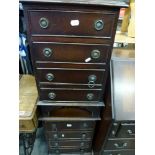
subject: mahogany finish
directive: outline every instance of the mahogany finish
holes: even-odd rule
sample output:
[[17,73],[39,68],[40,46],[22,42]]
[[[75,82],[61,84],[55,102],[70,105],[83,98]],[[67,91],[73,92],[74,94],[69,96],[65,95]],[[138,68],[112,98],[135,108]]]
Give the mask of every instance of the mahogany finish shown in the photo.
[[[86,90],[76,89],[78,90],[73,89],[67,90],[68,89],[57,90],[50,88],[52,89],[42,89],[44,88],[40,89],[40,95],[39,99],[42,100],[47,101],[45,100],[58,101],[98,101],[102,95],[102,94],[101,90]],[[54,95],[56,95],[54,99],[50,99],[48,96],[51,92],[56,94]],[[87,95],[89,94],[93,94],[93,95],[92,99],[88,99]],[[88,104],[89,106],[89,103]]]
[[90,76],[92,75],[96,76],[96,81],[95,79],[94,84],[102,84],[104,79],[105,79],[105,74],[106,74],[104,69],[99,70],[91,69],[90,70],[86,69],[81,69],[59,68],[37,68],[37,72],[36,70],[38,80],[41,82],[51,82],[46,77],[47,74],[53,74],[54,78],[53,78],[52,82],[61,83],[69,83],[84,84],[88,84],[90,80],[89,79]]
[[93,137],[93,131],[84,131],[86,130],[82,131],[76,131],[72,130],[74,131],[63,131],[55,132],[47,131],[45,136],[48,138],[49,137],[51,137],[51,139],[57,140],[57,138],[55,138],[55,134],[59,135],[57,136],[59,139],[60,140],[80,140],[84,138],[82,138],[84,134],[85,136],[84,140],[91,141]]
[[79,130],[78,131],[82,130],[86,130],[90,131],[88,130],[92,131],[93,130],[95,126],[95,122],[93,121],[84,121],[80,122],[82,121],[71,122],[73,121],[69,122],[64,122],[64,121],[60,123],[58,122],[52,122],[52,123],[48,121],[46,121],[44,122],[44,126],[45,126],[47,131],[62,131],[63,128],[63,131],[70,131],[77,130],[75,131]]
[[108,131],[111,125],[112,120],[112,116],[111,99],[111,88],[110,75],[110,71],[108,74],[107,82],[106,82],[104,98],[105,108],[103,110],[101,114],[101,121],[98,121],[96,127],[96,129],[93,142],[93,147],[95,154],[98,154],[99,150],[100,152],[103,145]]
[[135,121],[117,121],[113,120],[112,124],[108,133],[106,139],[102,148],[102,150],[101,154],[105,155],[110,154],[112,154],[117,155],[118,153],[126,155],[135,155]]
[[60,106],[55,107],[49,106],[39,106],[41,113],[42,116],[45,117],[90,117],[88,118],[95,117],[100,117],[100,107],[95,107],[97,106],[93,107],[86,106],[80,107],[80,105],[77,109],[77,107],[70,107],[72,106],[64,107],[66,106],[62,107],[58,107]]
[[[110,56],[110,45],[90,44],[65,43],[47,42],[48,43],[40,42],[33,42],[32,48],[34,52],[33,53],[34,56],[36,61],[40,61],[65,62],[75,62],[88,64],[84,61],[88,58],[91,57],[91,52],[95,49],[99,50],[100,52],[100,57],[97,59],[90,59],[92,60],[88,62],[91,63],[105,63],[109,60]],[[50,48],[52,51],[52,53],[50,57],[45,57],[43,51],[46,48]]]
[[[111,120],[111,107],[107,103],[104,111],[104,102],[103,98],[105,89],[107,76],[109,71],[109,65],[117,23],[120,7],[127,7],[128,5],[126,0],[120,0],[116,1],[108,0],[89,0],[91,1],[84,0],[80,1],[74,0],[21,0],[24,6],[25,21],[27,26],[28,40],[30,45],[30,49],[39,96],[39,108],[41,115],[40,115],[44,125],[45,133],[48,144],[49,153],[59,154],[64,153],[89,153],[93,150],[98,153],[101,149],[107,131]],[[96,120],[100,120],[101,115],[102,122]],[[95,128],[96,131],[94,135]]]
[[83,140],[82,143],[79,139],[79,141],[75,140],[59,141],[57,141],[49,140],[48,143],[49,143],[49,147],[51,148],[55,148],[59,145],[62,147],[73,147],[74,148],[75,147],[76,149],[76,146],[79,146],[80,149],[81,146],[85,148],[89,148],[91,144],[91,141],[87,141]]
[[[30,18],[31,26],[31,33],[33,36],[38,35],[54,35],[58,36],[65,35],[71,35],[86,37],[92,37],[107,38],[111,38],[113,30],[116,13],[115,12],[105,11],[99,12],[93,11],[89,12],[77,11],[68,11],[70,10],[64,11],[60,9],[58,10],[53,10],[49,9],[51,10],[29,10],[28,14]],[[104,22],[104,27],[103,31],[96,31],[94,25],[97,19],[102,19]],[[46,29],[42,29],[39,25],[39,19],[43,17],[49,20],[49,25]],[[71,21],[73,20],[79,20],[79,25],[77,26],[71,26]]]
[[[71,147],[73,148],[69,147],[71,148],[67,147],[68,148],[65,147],[63,148],[58,148],[52,149],[54,148],[49,148],[49,153],[54,154],[76,154],[80,152],[82,153],[87,152],[91,152],[91,147],[87,148],[81,148],[81,149],[76,147],[76,148]],[[91,153],[89,154],[91,155]]]
[[64,122],[64,121],[60,123],[61,122],[49,122],[45,121],[44,124],[46,130],[46,137],[50,153],[54,153],[57,150],[59,150],[59,153],[79,153],[82,151],[87,152],[91,152],[92,140],[94,131],[95,123],[94,121],[89,121],[91,122],[86,121],[82,122],[80,121],[72,122]]

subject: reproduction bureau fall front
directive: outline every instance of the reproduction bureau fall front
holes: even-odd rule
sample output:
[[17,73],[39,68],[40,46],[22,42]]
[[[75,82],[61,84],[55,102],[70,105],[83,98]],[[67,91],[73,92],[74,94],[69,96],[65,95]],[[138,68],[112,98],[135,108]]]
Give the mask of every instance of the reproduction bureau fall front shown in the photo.
[[120,7],[126,7],[127,3],[123,1],[96,1],[90,0],[76,1],[60,0],[62,1],[52,0],[44,0],[40,1],[34,0],[22,0],[24,12],[28,38],[33,66],[35,76],[39,95],[38,108],[40,112],[40,116],[39,120],[42,120],[48,147],[49,154],[78,153],[92,153],[92,143],[95,138],[96,121],[102,119],[101,112],[105,106],[103,99],[111,55]]

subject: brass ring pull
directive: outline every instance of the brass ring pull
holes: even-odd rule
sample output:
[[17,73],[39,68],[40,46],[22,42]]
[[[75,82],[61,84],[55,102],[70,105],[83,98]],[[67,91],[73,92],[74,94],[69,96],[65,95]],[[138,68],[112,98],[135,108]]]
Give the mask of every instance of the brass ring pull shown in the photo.
[[89,75],[88,77],[89,83],[88,81],[88,86],[89,88],[93,88],[95,86],[95,82],[97,79],[96,75]]
[[95,29],[98,31],[102,30],[104,27],[104,21],[102,20],[96,20],[94,24]]
[[89,75],[88,78],[89,81],[91,81],[95,82],[97,79],[96,75]]
[[88,127],[87,123],[83,123],[83,127],[86,128]]
[[48,94],[48,96],[50,99],[54,99],[56,96],[57,95],[53,92],[52,92]]
[[86,134],[84,132],[82,135],[82,139],[86,139]]
[[39,23],[40,27],[44,29],[48,27],[49,23],[48,19],[44,17],[42,17],[41,19],[40,17]]
[[55,144],[55,147],[57,147],[59,146],[58,142],[55,142],[54,146]]
[[88,101],[89,100],[93,100],[94,98],[94,94],[92,93],[88,93],[87,96]]
[[93,88],[95,86],[95,82],[93,81],[89,81],[88,83],[88,87],[91,88]]
[[81,142],[80,146],[83,147],[84,147],[85,143],[83,142]]
[[91,52],[91,56],[93,59],[97,59],[100,58],[100,51],[97,49],[96,49]]
[[46,57],[50,57],[52,53],[52,50],[49,48],[44,48],[43,51],[44,56]]
[[56,139],[58,138],[58,134],[54,134],[53,136],[55,140]]
[[127,133],[131,136],[134,136],[136,134],[134,133],[133,132],[133,131],[129,129],[128,131],[127,129]]
[[117,143],[115,143],[114,146],[118,149],[122,149],[126,147],[127,147],[127,143],[124,143],[120,145]]
[[52,81],[54,79],[54,75],[52,73],[48,73],[47,75],[46,73],[46,78],[48,81]]

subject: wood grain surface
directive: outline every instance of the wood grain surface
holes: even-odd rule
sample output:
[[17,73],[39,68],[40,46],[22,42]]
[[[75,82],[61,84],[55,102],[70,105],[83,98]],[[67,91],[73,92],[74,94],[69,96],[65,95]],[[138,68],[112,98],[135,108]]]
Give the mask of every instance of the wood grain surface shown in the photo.
[[19,87],[19,131],[22,132],[34,132],[34,131],[37,127],[38,121],[37,123],[36,108],[36,102],[38,97],[38,93],[37,90],[34,76],[30,75],[24,75],[20,78]]

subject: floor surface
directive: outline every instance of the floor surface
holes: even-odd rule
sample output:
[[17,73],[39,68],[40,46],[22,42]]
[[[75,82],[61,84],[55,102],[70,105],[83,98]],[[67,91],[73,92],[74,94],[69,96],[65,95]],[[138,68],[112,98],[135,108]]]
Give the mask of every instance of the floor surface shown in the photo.
[[[47,152],[48,149],[46,144],[45,139],[43,132],[43,128],[38,128],[37,130],[36,137],[32,153],[30,154],[33,155],[48,155],[48,150]],[[19,155],[24,155],[23,145],[21,144],[20,143],[19,151]]]

